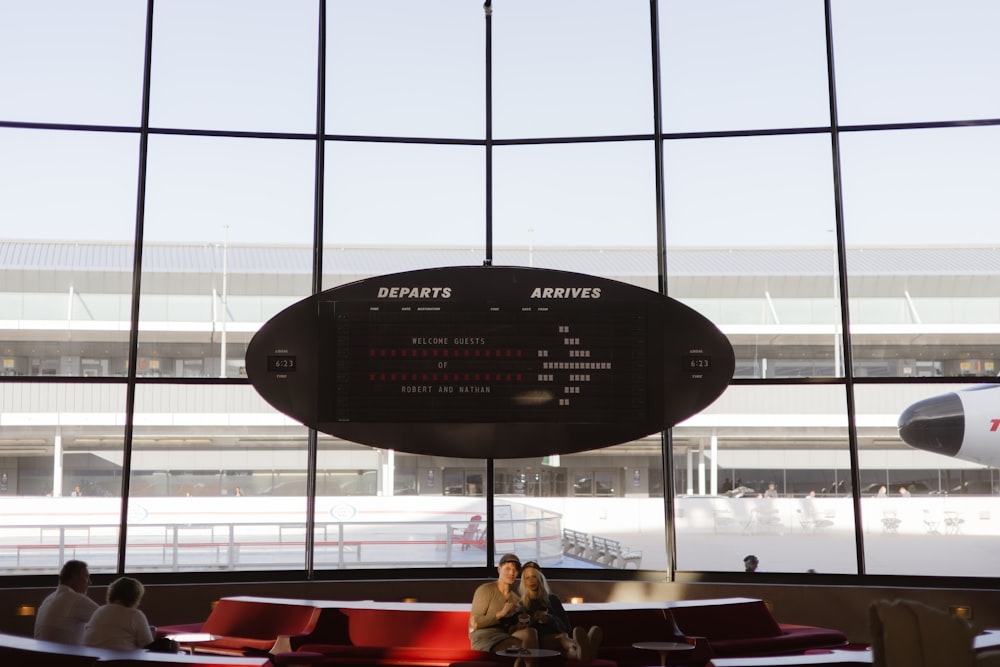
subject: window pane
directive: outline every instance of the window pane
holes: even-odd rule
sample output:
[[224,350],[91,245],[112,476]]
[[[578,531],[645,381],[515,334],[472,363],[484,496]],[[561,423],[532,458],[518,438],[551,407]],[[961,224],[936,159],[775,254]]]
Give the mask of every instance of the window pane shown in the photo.
[[697,2],[671,0],[660,3],[659,18],[662,70],[664,132],[675,132],[828,126],[830,122],[827,87],[823,2],[796,0],[770,0],[749,3],[738,0],[716,0]]
[[637,134],[652,132],[651,55],[649,36],[649,4],[635,0],[626,0],[610,3],[593,0],[550,0],[546,2],[512,0],[493,5],[493,34],[494,136],[500,138]]
[[666,561],[662,491],[658,498],[650,489],[651,465],[659,460],[660,439],[658,434],[647,439],[595,451],[533,459],[517,459],[496,461],[496,496],[494,505],[497,554],[515,552],[522,561],[535,560],[545,567],[589,569],[665,569]]
[[945,6],[931,0],[895,0],[873,3],[862,0],[837,0],[832,3],[840,122],[846,124],[890,123],[995,118],[1000,114],[1000,92],[992,83],[1000,77],[1000,51],[996,46],[995,27],[1000,21],[1000,6],[990,0],[962,0]]
[[307,142],[183,137],[153,137],[150,146],[143,267],[139,374],[166,377],[192,376],[242,377],[246,346],[253,333],[279,309],[309,294],[311,257],[304,245],[311,239],[313,158],[311,146]]
[[0,129],[0,217],[3,237],[0,241],[0,300],[4,307],[0,323],[0,344],[4,375],[125,376],[132,279],[136,188],[137,138],[130,135]]
[[103,0],[83,3],[72,0],[47,0],[43,2],[5,2],[0,10],[0,91],[0,119],[15,121],[118,125],[138,125],[142,106],[142,84],[145,36],[146,4],[129,0]]
[[[859,413],[865,417],[859,434],[866,569],[870,574],[953,576],[995,576],[996,568],[993,551],[985,545],[1000,532],[998,522],[1000,481],[995,468],[1000,461],[994,453],[993,408],[999,387],[971,390],[969,385],[862,385],[855,389]],[[937,452],[954,441],[957,451],[951,456]],[[962,423],[955,434],[955,419]],[[904,433],[910,442],[900,439]]]
[[139,386],[136,395],[136,428],[133,441],[126,568],[130,570],[235,570],[304,569],[305,488],[285,488],[280,481],[288,477],[304,477],[306,466],[306,430],[269,408],[250,386],[209,386],[160,384]]
[[858,375],[896,376],[933,375],[995,375],[994,362],[1000,355],[996,334],[1000,329],[1000,280],[997,275],[997,246],[1000,236],[993,214],[1000,204],[995,185],[1000,175],[994,156],[1000,148],[1000,131],[996,128],[949,128],[945,129],[849,134],[843,140],[845,230],[849,248],[847,260],[851,277],[852,338]]
[[[546,263],[560,261],[546,250],[555,247],[596,248],[656,248],[656,232],[654,163],[652,142],[614,142],[610,143],[498,147],[494,154],[495,187],[494,210],[494,242],[505,251],[504,260],[526,266],[562,268]],[[654,256],[650,252],[649,263],[629,268],[633,274],[643,269],[656,275]],[[587,271],[586,266],[570,270]]]
[[484,86],[485,70],[483,63],[485,32],[482,3],[444,3],[429,5],[395,0],[390,2],[330,2],[327,11],[327,81],[328,91],[326,132],[338,134],[483,138],[485,124]]
[[316,501],[317,544],[316,565],[318,569],[481,567],[486,561],[486,507],[483,494],[485,467],[482,461],[429,457],[373,448],[324,436],[320,438],[318,464],[320,471]]
[[158,127],[285,132],[315,132],[318,10],[314,2],[283,2],[278,12],[273,3],[266,0],[173,0],[155,5],[151,87],[150,124]]
[[[743,557],[752,553],[760,559],[760,572],[815,572],[853,574],[857,572],[844,388],[840,386],[732,386],[717,402],[674,429],[673,439],[676,493],[677,569],[701,571],[743,571]],[[773,495],[767,490],[774,483]]]
[[[469,263],[480,264],[484,257],[484,159],[481,147],[331,142],[327,148],[327,155],[324,240],[328,245],[359,244],[386,246],[457,246],[479,251],[469,257]],[[391,259],[384,272],[439,265],[433,256],[411,253],[406,257],[395,258],[399,252],[384,255]]]
[[16,561],[5,564],[7,574],[20,574],[57,571],[61,567],[60,554],[71,553],[89,563],[92,572],[115,572],[117,564],[117,547],[121,509],[123,430],[125,395],[124,384],[0,384],[0,412],[5,418],[0,444],[0,505],[2,509],[5,541],[18,545]]
[[668,294],[692,306],[722,329],[736,348],[738,377],[826,377],[842,375],[835,237],[828,140],[821,135],[670,141],[665,148]]

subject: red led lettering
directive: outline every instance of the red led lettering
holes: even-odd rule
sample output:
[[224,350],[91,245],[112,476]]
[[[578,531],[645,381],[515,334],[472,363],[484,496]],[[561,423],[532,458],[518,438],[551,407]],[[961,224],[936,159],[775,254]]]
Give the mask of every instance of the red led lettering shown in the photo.
[[1000,419],[991,419],[990,422],[991,422],[990,431],[992,432],[996,432],[1000,426]]

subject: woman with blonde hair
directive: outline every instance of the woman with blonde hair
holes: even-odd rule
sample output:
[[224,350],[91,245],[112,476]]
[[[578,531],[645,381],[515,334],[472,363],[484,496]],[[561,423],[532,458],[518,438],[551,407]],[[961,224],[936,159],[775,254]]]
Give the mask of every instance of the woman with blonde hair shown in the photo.
[[563,651],[570,658],[585,662],[593,661],[602,639],[601,627],[594,626],[587,631],[580,627],[573,628],[558,596],[552,593],[538,563],[532,560],[524,564],[521,574],[520,594],[521,598],[519,612],[528,614],[531,618],[530,625],[537,630],[539,647]]
[[110,584],[106,595],[107,603],[96,610],[85,627],[83,640],[85,645],[104,648],[131,650],[145,647],[153,642],[152,630],[144,613],[137,608],[144,594],[144,587],[138,580],[128,577],[121,577]]

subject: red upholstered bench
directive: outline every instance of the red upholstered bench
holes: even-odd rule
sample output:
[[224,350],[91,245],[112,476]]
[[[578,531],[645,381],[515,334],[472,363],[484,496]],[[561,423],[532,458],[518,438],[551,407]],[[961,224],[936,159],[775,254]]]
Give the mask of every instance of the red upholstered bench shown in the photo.
[[838,630],[813,626],[778,623],[762,600],[744,599],[734,599],[724,604],[715,604],[709,601],[670,604],[668,611],[678,629],[687,637],[704,637],[711,651],[712,657],[743,656],[760,656],[801,653],[809,649],[842,647],[848,644],[847,636]]
[[356,607],[340,608],[341,613],[347,616],[350,645],[320,644],[307,643],[299,647],[299,651],[324,654],[325,658],[321,664],[356,664],[411,665],[430,667],[445,667],[459,661],[491,660],[490,654],[471,649],[468,637],[469,605],[435,605],[378,603],[360,604]]
[[[304,643],[296,651],[308,653],[306,664],[339,665],[403,665],[415,667],[447,667],[455,665],[498,667],[513,666],[513,661],[490,653],[471,649],[468,634],[469,604],[399,603],[359,603],[341,606],[340,610],[348,619],[349,644]],[[603,660],[581,663],[560,657],[547,660],[544,667],[618,667],[613,661]],[[282,665],[295,665],[295,652],[277,655],[275,662]],[[323,659],[317,663],[314,654],[323,654]]]
[[276,601],[225,598],[219,601],[206,620],[201,623],[159,626],[157,630],[157,638],[173,634],[194,632],[207,633],[218,636],[216,640],[198,643],[194,648],[195,652],[231,655],[249,655],[288,650],[290,638],[307,636],[314,628],[320,613],[319,608],[306,604],[288,604]]
[[[587,628],[593,625],[601,626],[604,638],[595,661],[584,666],[564,657],[549,659],[542,667],[636,667],[658,663],[658,656],[633,647],[634,642],[673,641],[693,643],[695,650],[671,653],[666,658],[668,665],[704,665],[714,658],[733,656],[760,656],[801,653],[809,649],[844,646],[848,641],[844,634],[834,629],[777,623],[764,601],[750,598],[719,599],[637,603],[614,602],[566,605],[571,624]],[[463,667],[506,666],[509,659],[470,649],[468,637],[469,605],[463,604],[369,602],[317,603],[327,614],[335,610],[348,619],[346,640],[338,623],[325,622],[338,634],[329,638],[323,632],[315,632],[297,649],[317,655],[303,656],[312,664],[341,665],[404,665],[416,667]],[[281,655],[282,664],[293,664],[294,656]]]

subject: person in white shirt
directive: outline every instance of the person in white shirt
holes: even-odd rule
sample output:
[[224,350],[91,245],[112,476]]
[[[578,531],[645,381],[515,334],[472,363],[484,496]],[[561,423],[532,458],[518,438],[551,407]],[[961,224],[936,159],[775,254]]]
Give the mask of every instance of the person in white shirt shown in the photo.
[[86,595],[91,580],[87,563],[77,560],[68,560],[60,570],[58,588],[43,600],[35,617],[34,638],[39,639],[77,645],[82,643],[85,624],[100,605]]
[[144,587],[137,579],[122,577],[111,583],[107,592],[107,603],[94,612],[84,630],[83,643],[88,646],[125,650],[144,648],[153,642],[152,630],[144,613],[137,608],[144,593]]

